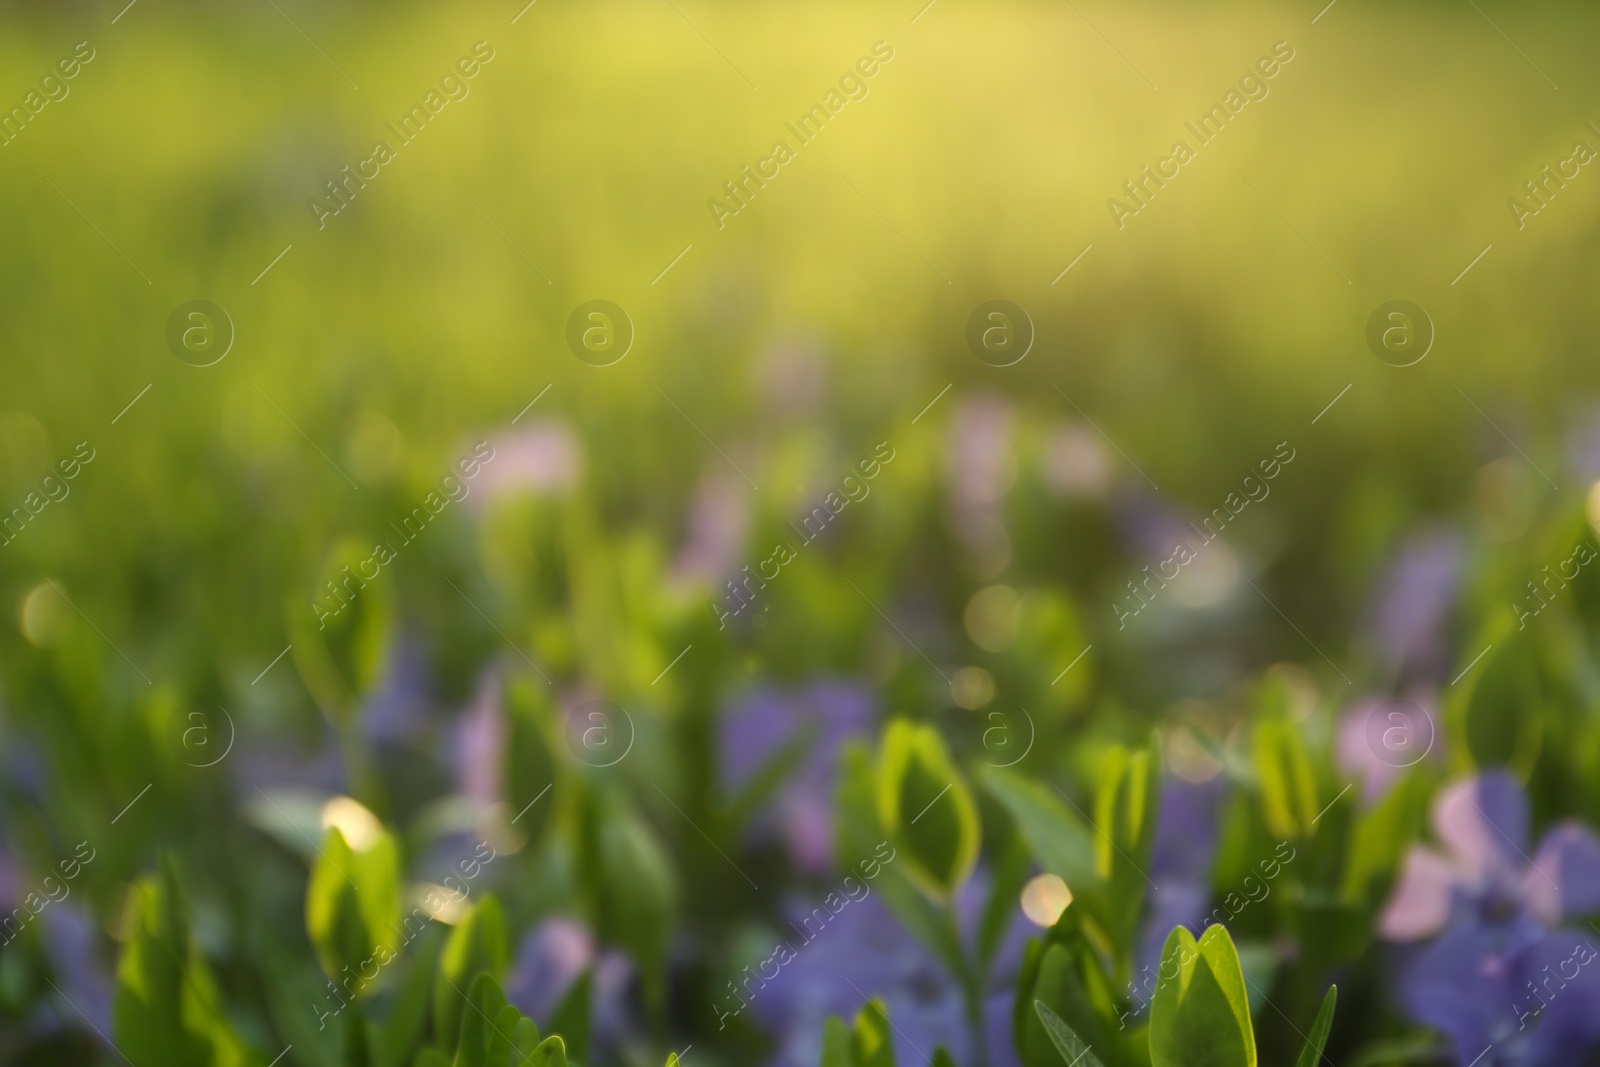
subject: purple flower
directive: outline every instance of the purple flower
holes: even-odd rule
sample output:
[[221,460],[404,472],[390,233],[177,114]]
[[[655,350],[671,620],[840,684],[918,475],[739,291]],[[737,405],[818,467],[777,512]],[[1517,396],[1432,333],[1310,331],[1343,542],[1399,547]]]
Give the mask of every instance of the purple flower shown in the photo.
[[48,906],[39,917],[43,927],[45,952],[63,995],[75,1010],[64,1013],[70,1025],[85,1019],[103,1040],[110,1033],[112,982],[97,952],[97,928],[91,919],[75,904],[63,901]]
[[974,576],[984,581],[999,575],[1009,563],[1012,555],[1010,536],[1004,523],[1000,503],[1017,478],[1017,458],[1011,442],[1014,418],[1011,402],[996,395],[983,395],[959,402],[952,416],[947,444],[946,463],[950,494],[948,520],[950,527],[969,554]]
[[1351,707],[1339,721],[1336,736],[1337,761],[1342,772],[1362,783],[1362,802],[1371,804],[1383,796],[1405,768],[1419,761],[1432,750],[1436,731],[1437,695],[1429,690],[1418,689],[1411,692],[1411,699],[1374,697],[1362,700]]
[[473,704],[457,725],[457,778],[459,791],[470,800],[475,810],[481,811],[501,801],[504,753],[506,728],[502,706],[502,687],[498,672],[490,668],[481,675]]
[[681,583],[703,583],[715,587],[728,576],[739,570],[739,557],[746,547],[750,525],[750,503],[741,479],[716,470],[706,475],[697,490],[689,512],[687,538],[673,565],[673,577]]
[[1156,973],[1166,938],[1175,926],[1182,925],[1197,933],[1201,928],[1211,896],[1210,875],[1218,840],[1218,811],[1225,787],[1221,777],[1197,784],[1167,775],[1162,785],[1155,839],[1152,848],[1150,877],[1156,888],[1150,895],[1136,963],[1141,963],[1141,975]]
[[755,837],[780,836],[794,864],[808,874],[827,874],[833,867],[832,796],[840,747],[849,739],[867,732],[875,716],[874,702],[868,690],[845,681],[823,680],[798,690],[756,689],[729,706],[719,722],[719,763],[722,791],[731,797],[746,788],[760,771],[792,746],[801,746],[805,752],[773,800],[768,803],[751,828]]
[[1458,535],[1442,530],[1427,530],[1411,536],[1401,547],[1390,569],[1374,611],[1372,631],[1379,656],[1395,670],[1436,676],[1444,663],[1443,628],[1458,592],[1465,554]]
[[[855,901],[830,893],[838,910],[796,901],[788,910],[792,919],[783,942],[793,954],[780,965],[775,954],[748,969],[740,983],[722,997],[718,1010],[735,1016],[748,1007],[756,1021],[777,1036],[777,1046],[770,1067],[813,1067],[820,1059],[823,1028],[829,1014],[851,1021],[870,997],[882,998],[887,1009],[899,1064],[929,1063],[936,1047],[944,1046],[960,1064],[973,1062],[975,1054],[959,983],[899,922],[869,890]],[[1010,1033],[1014,986],[1029,929],[1018,905],[991,970],[983,1004],[983,1043],[990,1067],[1020,1067]],[[960,924],[970,946],[987,888],[981,874],[965,885],[956,903]]]
[[1412,1016],[1449,1037],[1458,1062],[1467,1063],[1484,1053],[1483,1067],[1504,1063],[1540,1067],[1579,1062],[1600,1037],[1600,966],[1589,966],[1600,948],[1588,935],[1551,928],[1566,918],[1600,909],[1600,838],[1576,823],[1560,824],[1545,835],[1532,859],[1527,856],[1529,811],[1520,786],[1508,772],[1495,771],[1448,786],[1435,800],[1431,822],[1442,849],[1414,846],[1406,858],[1399,881],[1379,920],[1379,934],[1394,941],[1415,941],[1446,931],[1420,953],[1405,975],[1401,1002]]
[[507,1000],[544,1028],[585,971],[592,972],[590,995],[590,1030],[601,1043],[617,1043],[634,1028],[626,997],[633,978],[633,967],[621,953],[600,949],[591,930],[574,920],[559,916],[546,919],[524,935],[505,985]]
[[565,495],[575,487],[583,467],[584,455],[582,443],[563,420],[530,421],[521,431],[499,437],[491,443],[490,458],[482,462],[477,478],[482,497],[470,507],[481,508],[485,502],[522,492],[538,495]]
[[431,703],[429,698],[430,676],[425,650],[416,639],[402,635],[393,643],[385,657],[385,670],[378,684],[364,700],[360,713],[363,731],[366,737],[374,742],[402,743],[415,737],[426,727]]

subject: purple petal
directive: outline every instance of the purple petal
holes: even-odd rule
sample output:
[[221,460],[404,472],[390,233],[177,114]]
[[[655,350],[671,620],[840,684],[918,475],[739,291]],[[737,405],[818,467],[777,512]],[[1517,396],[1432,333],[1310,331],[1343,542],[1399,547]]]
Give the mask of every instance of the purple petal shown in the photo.
[[377,688],[367,697],[360,712],[364,735],[375,741],[404,742],[413,738],[426,726],[430,704],[428,693],[430,682],[426,651],[420,643],[408,636],[403,636],[393,643],[386,658],[384,675]]
[[1203,783],[1192,783],[1167,775],[1163,781],[1151,865],[1151,877],[1158,885],[1165,877],[1203,883],[1208,882],[1218,836],[1218,810],[1224,791],[1223,781],[1219,777]]
[[1600,951],[1600,945],[1587,935],[1555,930],[1517,955],[1515,962],[1516,978],[1520,980],[1515,1009],[1518,1025],[1534,1031],[1527,1050],[1527,1064],[1548,1067],[1584,1062],[1586,1053],[1600,1041]]
[[706,584],[716,587],[726,578],[739,570],[750,527],[750,504],[742,480],[718,470],[703,478],[690,507],[686,542],[673,565],[673,576],[681,582]]
[[1436,799],[1431,817],[1435,834],[1470,878],[1479,884],[1501,886],[1517,883],[1527,862],[1525,855],[1528,820],[1527,803],[1519,783],[1507,772],[1498,769],[1444,788]]
[[[64,988],[63,992],[103,1037],[110,1032],[112,981],[96,953],[97,930],[93,922],[76,905],[63,902],[48,907],[42,914],[45,950],[57,979]],[[80,1016],[74,1011],[69,1018],[75,1022]]]
[[501,687],[497,674],[490,669],[480,679],[477,694],[470,709],[459,722],[457,768],[459,790],[472,800],[475,809],[482,810],[501,800],[505,726],[501,705]]
[[481,497],[474,493],[474,508],[482,507],[482,502],[522,491],[538,494],[563,494],[571,490],[580,475],[584,457],[582,443],[564,421],[547,420],[542,422],[532,421],[522,430],[496,439],[492,444],[491,458],[482,462],[477,477]]
[[1457,595],[1466,554],[1459,536],[1448,531],[1427,530],[1408,538],[1391,566],[1374,613],[1374,644],[1380,655],[1394,667],[1416,667],[1434,674],[1443,658],[1442,627]]
[[1425,951],[1408,976],[1402,999],[1412,1017],[1442,1032],[1452,1042],[1457,1063],[1468,1064],[1505,1031],[1505,1022],[1512,1013],[1517,983],[1502,954],[1502,939],[1492,929],[1471,923],[1447,933]]
[[1557,925],[1564,916],[1584,915],[1600,909],[1600,840],[1587,828],[1575,822],[1566,822],[1548,831],[1523,878],[1524,899],[1535,916],[1548,925]]
[[1016,457],[1011,444],[1014,416],[1010,401],[996,394],[982,394],[958,403],[952,416],[947,444],[947,475],[954,500],[961,508],[993,504],[1010,488],[1017,475]]
[[[723,998],[724,1007],[738,1012],[743,999],[757,1020],[780,1036],[774,1067],[814,1067],[819,1058],[822,1027],[829,1013],[851,1021],[869,996],[883,998],[894,1026],[897,1063],[925,1063],[941,1043],[964,1060],[967,1044],[959,987],[873,895],[846,904],[834,915],[823,904],[810,902],[793,907],[784,942],[794,954],[788,963],[778,967],[772,956],[751,966],[733,992]],[[773,975],[764,982],[754,976],[759,972]]]
[[557,917],[546,920],[528,932],[521,942],[513,968],[507,977],[506,990],[508,1001],[541,1024],[545,1022],[583,972],[595,963],[597,952],[595,939],[585,927],[571,920]]
[[1413,845],[1404,859],[1400,876],[1390,898],[1378,918],[1378,933],[1386,939],[1393,941],[1414,941],[1432,936],[1443,928],[1450,914],[1453,892],[1459,876],[1448,862],[1427,848]]
[[838,681],[821,681],[799,690],[758,689],[740,698],[722,715],[719,725],[719,766],[724,794],[735,794],[747,787],[762,768],[791,743],[808,744],[804,756],[752,827],[755,837],[776,833],[784,839],[793,862],[803,871],[825,875],[833,866],[831,801],[840,749],[846,741],[867,731],[876,715],[872,693],[859,685]]

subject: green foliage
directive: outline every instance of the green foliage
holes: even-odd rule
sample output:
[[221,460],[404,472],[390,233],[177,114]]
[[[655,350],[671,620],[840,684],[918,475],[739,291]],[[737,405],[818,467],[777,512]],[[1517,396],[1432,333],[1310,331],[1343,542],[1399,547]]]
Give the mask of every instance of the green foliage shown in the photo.
[[[326,975],[340,982],[352,974],[363,978],[352,990],[358,995],[370,995],[376,988],[373,978],[393,957],[400,941],[395,928],[401,913],[398,845],[387,831],[380,830],[359,851],[351,848],[337,827],[327,829],[307,886],[305,904],[306,930]],[[366,975],[367,967],[374,967],[374,976]]]
[[1265,822],[1270,833],[1281,839],[1294,839],[1309,836],[1313,830],[1312,823],[1319,813],[1316,780],[1311,760],[1299,731],[1286,710],[1271,710],[1256,726],[1254,753]]
[[1466,651],[1458,669],[1466,674],[1445,692],[1445,718],[1452,735],[1462,742],[1455,747],[1455,760],[1463,769],[1511,766],[1525,774],[1530,771],[1538,757],[1545,726],[1545,712],[1536,657],[1528,632],[1516,626],[1510,610],[1495,611],[1473,640],[1463,645],[1462,649],[1487,649],[1479,662],[1468,664],[1476,652]]
[[436,1040],[445,1051],[454,1048],[454,1037],[461,1030],[461,1017],[465,1007],[463,994],[478,975],[486,974],[496,980],[506,967],[506,933],[502,909],[497,899],[491,895],[481,899],[470,908],[451,932],[443,950],[433,988],[433,1016]]
[[[879,854],[879,849],[889,836],[879,821],[877,780],[870,754],[863,744],[850,744],[843,749],[835,799],[836,860],[841,868],[850,869]],[[895,849],[893,861],[883,864],[879,877],[874,882],[875,889],[899,920],[938,957],[952,973],[960,973],[964,965],[962,948],[945,916],[911,877],[903,849]]]
[[1090,1046],[1084,1044],[1062,1019],[1041,1001],[1034,1001],[1034,1011],[1055,1048],[1070,1067],[1080,1064],[1084,1067],[1103,1067],[1100,1060],[1094,1055]]
[[1104,884],[1108,932],[1114,944],[1132,946],[1145,897],[1159,805],[1160,762],[1158,749],[1153,746],[1136,752],[1114,745],[1100,760],[1101,772],[1096,793],[1095,819],[1097,830],[1096,870]]
[[1198,943],[1185,927],[1175,927],[1165,943],[1157,985],[1150,1009],[1150,1058],[1152,1067],[1256,1067],[1256,1046],[1245,983],[1233,942],[1223,927],[1215,924],[1206,930]]
[[626,947],[641,969],[655,1005],[663,1004],[667,942],[677,898],[677,880],[670,862],[654,831],[641,819],[618,789],[593,784],[587,791],[582,811],[580,833],[583,880],[601,935]]
[[835,1016],[829,1016],[824,1025],[821,1067],[895,1067],[892,1032],[886,1008],[880,999],[871,999],[857,1014],[852,1028]]
[[1098,884],[1101,878],[1097,862],[1098,850],[1094,831],[1077,811],[1070,809],[1045,786],[1013,771],[991,768],[984,772],[984,785],[1013,819],[1019,833],[1045,869],[1062,877],[1076,895]]
[[112,1038],[136,1067],[258,1067],[263,1062],[243,1045],[226,1018],[219,989],[206,962],[191,941],[186,919],[187,911],[170,861],[159,878],[144,879],[134,887],[126,919],[131,933],[118,965],[112,1009]]
[[1053,1049],[1060,1045],[1037,1006],[1041,1006],[1098,1050],[1100,1059],[1111,1067],[1118,1067],[1126,1058],[1123,1045],[1129,1036],[1120,1017],[1113,989],[1100,958],[1081,928],[1079,904],[1070,905],[1042,940],[1031,940],[1026,947],[1013,1013],[1013,1031],[1019,1055],[1025,1067],[1053,1067]]
[[1331,1029],[1337,995],[1337,987],[1330,987],[1325,995],[1307,1038],[1306,1044],[1296,1062],[1296,1067],[1317,1067],[1321,1059]]
[[456,995],[465,1002],[459,1014],[460,1021],[457,1039],[451,1043],[456,1051],[450,1067],[515,1067],[521,1063],[531,1067],[568,1067],[565,1046],[560,1036],[553,1035],[541,1040],[537,1025],[507,1002],[497,982],[489,974],[479,974],[471,983],[469,989]]
[[981,833],[976,808],[967,785],[952,761],[936,729],[897,718],[885,730],[877,768],[876,803],[879,822],[895,846],[910,877],[931,897],[941,902],[949,900],[965,882],[977,860]]
[[552,749],[552,715],[545,692],[548,688],[542,680],[528,673],[516,673],[507,680],[505,693],[507,735],[503,768],[506,802],[514,817],[519,816],[515,827],[535,846],[542,840],[556,810],[555,781],[557,764]]

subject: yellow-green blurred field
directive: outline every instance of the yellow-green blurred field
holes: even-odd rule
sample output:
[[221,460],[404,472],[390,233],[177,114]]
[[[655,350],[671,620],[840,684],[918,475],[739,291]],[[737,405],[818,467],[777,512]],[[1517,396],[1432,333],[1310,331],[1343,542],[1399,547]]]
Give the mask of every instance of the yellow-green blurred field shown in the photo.
[[[403,836],[454,771],[378,768],[352,711],[415,638],[437,676],[429,707],[452,724],[491,666],[550,666],[561,689],[639,701],[646,759],[669,762],[714,732],[714,709],[754,680],[869,676],[889,712],[952,713],[944,670],[985,661],[1002,703],[1037,697],[1051,772],[1094,762],[1076,731],[1133,745],[1178,700],[1231,700],[1250,672],[1292,658],[1341,695],[1399,685],[1367,628],[1379,581],[1409,533],[1448,524],[1469,546],[1447,660],[1569,543],[1587,489],[1600,399],[1600,166],[1581,162],[1522,224],[1511,204],[1583,142],[1600,149],[1600,8],[1481,0],[1237,3],[963,0],[791,4],[670,0],[315,5],[296,0],[113,3],[0,5],[0,116],[26,114],[0,145],[0,515],[34,512],[0,547],[0,746],[38,754],[39,789],[4,782],[21,831],[0,826],[0,858],[117,811],[160,764],[149,825],[117,839],[92,900],[102,959],[114,963],[130,886],[186,840],[227,841],[249,780],[199,786],[160,751],[167,717],[192,702],[237,709],[243,736],[294,738],[308,760],[329,717],[344,786]],[[450,513],[359,601],[380,622],[331,653],[353,690],[330,699],[302,645],[264,682],[273,654],[316,628],[303,606],[347,559],[415,505],[478,440],[508,441],[523,415],[576,441],[577,487],[494,509],[483,497]],[[774,580],[772,630],[719,641],[716,575],[676,581],[708,487],[751,488],[727,563],[733,574],[880,440],[899,456],[834,541]],[[1122,635],[1113,605],[1156,552],[1128,533],[1145,513],[1205,515],[1282,441],[1298,458],[1238,527],[1237,606]],[[961,419],[991,402],[1017,420],[1002,461],[1015,568],[968,567],[953,514]],[[214,885],[198,926],[231,1005],[250,1004],[252,906]],[[1031,663],[992,663],[963,643],[963,608],[985,582],[1018,587]],[[1087,503],[1040,490],[1052,432],[1086,425],[1114,473]],[[1021,305],[1038,331],[1025,360],[994,368],[967,348],[968,316],[993,298]],[[577,358],[566,339],[574,308],[600,298],[625,308],[636,335],[624,360],[599,368]],[[1368,349],[1368,317],[1396,298],[1424,307],[1437,334],[1424,360],[1396,368]],[[168,346],[169,317],[195,299],[225,308],[235,339],[220,363],[193,367]],[[299,934],[302,870],[252,837],[276,926]],[[1291,56],[1203,147],[1189,129],[1274,50]],[[659,1062],[667,1040],[714,1029],[650,987],[650,1046],[616,1062]],[[1132,218],[1108,205],[1182,139],[1197,151]],[[880,66],[808,144],[789,128],[872,54]],[[406,144],[390,127],[472,54],[481,66]],[[794,154],[731,218],[709,206],[781,140]],[[269,1055],[290,1038],[274,1011],[231,1007],[248,1045]],[[82,441],[95,453],[59,501],[24,504]],[[21,1018],[45,993],[0,959],[0,1010]],[[329,216],[329,189],[381,142],[394,154]],[[719,882],[670,914],[684,925],[735,910]],[[32,114],[44,78],[83,41],[94,57]],[[704,877],[702,841],[663,845],[686,885]],[[660,771],[714,811],[706,766]],[[1080,646],[1101,646],[1069,686],[1049,681]],[[628,771],[664,839],[681,826]],[[656,685],[690,642],[710,659]],[[511,904],[514,922],[542,912],[544,896]],[[1577,785],[1538,815],[1587,803]],[[406,757],[436,758],[433,733]]]

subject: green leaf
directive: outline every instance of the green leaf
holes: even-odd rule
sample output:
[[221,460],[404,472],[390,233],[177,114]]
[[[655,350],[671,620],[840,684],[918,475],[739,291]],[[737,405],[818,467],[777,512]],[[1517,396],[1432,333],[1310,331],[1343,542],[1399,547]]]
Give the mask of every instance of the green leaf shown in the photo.
[[851,1031],[838,1016],[828,1016],[824,1026],[822,1055],[820,1067],[856,1067],[853,1055]]
[[1254,753],[1265,822],[1270,832],[1279,839],[1293,839],[1310,835],[1313,821],[1318,815],[1316,786],[1313,768],[1298,728],[1287,713],[1273,712],[1258,724],[1255,736]]
[[886,1006],[880,999],[872,998],[858,1013],[851,1038],[851,1050],[854,1067],[895,1067],[894,1052]]
[[556,764],[550,744],[552,716],[543,682],[532,676],[519,674],[508,679],[506,692],[507,732],[503,769],[506,800],[513,814],[520,813],[516,828],[526,835],[531,846],[541,840],[555,810],[555,787]]
[[655,1014],[666,1010],[665,974],[667,941],[677,904],[677,878],[666,851],[617,788],[595,782],[586,792],[581,807],[580,853],[585,889],[596,910],[600,936],[626,948],[642,971],[647,1009]]
[[978,960],[980,967],[988,968],[1020,908],[1019,899],[1030,873],[1032,864],[1028,851],[1020,836],[1013,835],[995,864],[993,882],[979,925]]
[[443,940],[440,927],[431,923],[427,929],[399,949],[405,963],[396,994],[388,1005],[386,1015],[372,1028],[373,1061],[376,1067],[403,1067],[413,1049],[421,1041],[429,1019],[429,996]]
[[466,1001],[460,1016],[460,1028],[451,1067],[567,1067],[564,1042],[555,1035],[541,1041],[537,1025],[507,1002],[499,985],[491,975],[484,973],[478,975],[462,998]]
[[1330,986],[1314,1021],[1306,1044],[1297,1061],[1296,1067],[1316,1067],[1321,1058],[1331,1029],[1337,995],[1337,986]]
[[1122,961],[1131,958],[1145,898],[1159,804],[1160,758],[1150,749],[1135,752],[1116,745],[1101,758],[1101,773],[1096,796],[1097,855],[1096,866],[1107,886],[1106,900],[1111,937]]
[[1034,1001],[1034,1009],[1051,1041],[1068,1064],[1084,1067],[1102,1067],[1101,1062],[1067,1025],[1063,1020],[1041,1001]]
[[1463,771],[1509,765],[1525,776],[1532,770],[1542,744],[1545,716],[1535,652],[1525,632],[1518,630],[1508,609],[1501,609],[1480,631],[1476,639],[1462,648],[1487,648],[1478,663],[1464,662],[1459,668],[1465,672],[1457,686],[1447,687],[1445,714],[1458,763]]
[[1078,904],[1071,904],[1042,941],[1030,941],[1026,948],[1013,1011],[1013,1027],[1019,1056],[1026,1067],[1048,1067],[1055,1062],[1054,1044],[1033,1006],[1036,1001],[1044,1003],[1088,1044],[1099,1050],[1099,1058],[1117,1067],[1124,1057],[1116,1036],[1120,1030],[1115,997],[1098,952],[1091,946],[1078,921]]
[[224,1016],[220,992],[206,963],[189,939],[183,902],[174,868],[166,861],[160,879],[147,879],[136,885],[129,901],[131,933],[119,963],[112,1005],[112,1039],[130,1062],[165,1067],[254,1067],[260,1062],[239,1040]]
[[1096,842],[1093,830],[1078,813],[1065,806],[1044,787],[1014,772],[992,768],[983,773],[984,784],[990,793],[1010,815],[1034,856],[1045,869],[1060,876],[1076,896],[1101,881],[1096,865]]
[[502,907],[493,895],[487,895],[471,907],[450,934],[440,959],[437,976],[433,984],[433,1009],[435,1044],[447,1050],[454,1048],[454,1036],[459,1032],[463,1012],[467,1009],[461,994],[480,975],[486,973],[497,980],[505,968],[508,959]]
[[374,547],[348,538],[338,543],[330,553],[314,585],[303,597],[290,597],[285,604],[285,627],[292,640],[294,662],[319,708],[341,729],[349,725],[356,704],[380,679],[394,627],[393,577],[381,574],[373,581],[363,581],[360,575],[364,563],[369,571]]
[[463,993],[457,989],[457,996],[467,1001],[458,1015],[459,1027],[453,1039],[442,1047],[454,1049],[453,1067],[488,1067],[496,1033],[494,1021],[508,1005],[496,980],[488,974],[480,974],[472,982],[469,988]]
[[1418,775],[1408,775],[1400,780],[1379,802],[1357,817],[1347,855],[1340,893],[1343,899],[1375,912],[1387,898],[1394,878],[1408,848],[1422,831],[1427,811],[1427,785]]
[[505,1067],[514,1067],[515,1064],[526,1063],[528,1067],[567,1067],[568,1063],[565,1044],[562,1037],[558,1035],[552,1035],[541,1041],[527,1058],[508,1061]]
[[325,978],[308,945],[290,944],[289,939],[258,924],[252,932],[252,940],[261,972],[263,993],[274,1030],[304,1055],[298,1067],[345,1067],[337,1044],[329,1038],[331,1028],[336,1027],[348,997],[339,998],[334,995],[334,985]]
[[548,1018],[549,1030],[561,1034],[572,1056],[579,1061],[587,1061],[590,1037],[592,970],[585,970],[577,979]]
[[912,880],[934,899],[943,902],[952,898],[969,876],[977,860],[981,832],[976,807],[965,782],[948,755],[942,739],[934,728],[899,719],[890,723],[884,735],[877,771],[876,802],[879,821],[895,846],[905,852],[901,861]]
[[1231,938],[1220,924],[1209,927],[1198,943],[1185,927],[1174,927],[1165,944],[1150,1013],[1149,1046],[1152,1067],[1256,1067],[1256,1050],[1243,974]]
[[937,1046],[932,1059],[932,1067],[959,1067],[949,1052],[942,1046]]
[[[329,827],[308,881],[305,910],[308,935],[326,974],[337,981],[350,974],[364,976],[365,969],[375,964],[380,967],[391,959],[400,939],[395,927],[400,915],[400,878],[398,849],[392,836],[381,830],[360,851],[352,850],[337,827]],[[351,989],[356,996],[368,996],[377,986],[376,976]]]
[[874,773],[868,752],[862,744],[852,743],[844,748],[835,799],[836,857],[841,868],[854,872],[877,892],[896,917],[944,963],[951,973],[961,973],[963,966],[962,950],[944,913],[912,883],[901,864],[902,853],[887,844],[887,835],[879,824],[876,806]]

